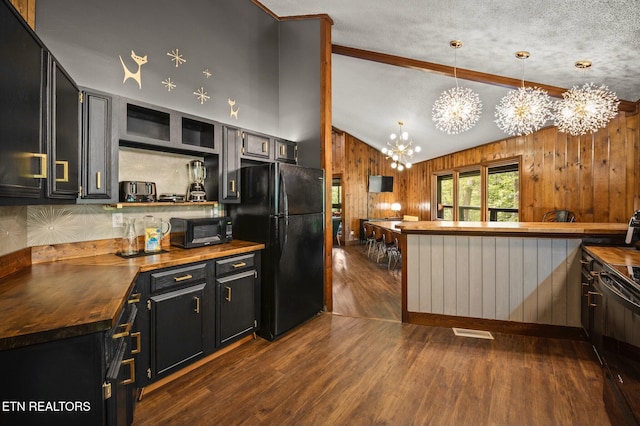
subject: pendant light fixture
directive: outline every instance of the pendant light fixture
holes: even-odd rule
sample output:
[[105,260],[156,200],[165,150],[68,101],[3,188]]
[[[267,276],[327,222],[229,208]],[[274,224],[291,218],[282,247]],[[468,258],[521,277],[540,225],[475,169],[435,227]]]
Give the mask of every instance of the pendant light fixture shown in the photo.
[[[463,88],[458,86],[456,66],[457,56],[454,52],[454,78],[456,83],[456,87],[442,93],[435,103],[432,110],[432,118],[437,128],[442,131],[448,134],[457,134],[465,131],[471,128],[476,124],[480,117],[482,106],[478,95],[469,88]],[[458,40],[453,40],[449,43],[455,52],[462,46],[462,42]]]
[[421,146],[413,146],[413,142],[410,138],[407,132],[402,130],[403,121],[398,122],[400,129],[398,134],[392,133],[386,147],[382,148],[381,152],[387,156],[387,158],[391,158],[392,162],[391,167],[400,171],[404,170],[405,166],[407,169],[412,167],[412,162],[413,154],[421,151]]
[[552,102],[546,91],[536,87],[525,87],[524,82],[524,61],[531,55],[526,51],[519,51],[515,53],[516,58],[522,61],[522,87],[511,91],[504,97],[496,107],[495,115],[496,119],[495,122],[499,128],[509,135],[526,135],[538,130],[549,120],[553,118],[552,111]]
[[[585,83],[581,88],[574,86],[562,95],[563,99],[556,102],[555,109],[555,124],[559,131],[569,133],[574,136],[583,135],[587,133],[592,133],[605,126],[616,116],[620,102],[615,93],[611,92],[605,85],[598,87],[593,83]],[[589,69],[592,65],[591,61],[582,60],[575,63],[575,67],[583,72]]]

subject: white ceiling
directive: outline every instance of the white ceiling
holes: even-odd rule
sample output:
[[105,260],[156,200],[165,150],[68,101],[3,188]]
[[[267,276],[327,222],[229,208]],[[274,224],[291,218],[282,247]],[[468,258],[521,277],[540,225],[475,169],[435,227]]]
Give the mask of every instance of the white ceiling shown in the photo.
[[[280,17],[317,14],[327,14],[333,19],[332,44],[452,66],[456,55],[458,68],[518,79],[523,79],[523,62],[515,58],[515,51],[528,50],[532,56],[524,62],[524,80],[565,88],[589,82],[606,85],[621,99],[636,102],[640,96],[640,0],[634,0],[304,0],[260,0],[261,4]],[[476,127],[457,135],[447,135],[436,128],[431,118],[433,105],[440,93],[455,86],[453,78],[432,73],[332,54],[333,125],[377,148],[384,146],[389,134],[398,130],[397,122],[401,119],[414,142],[422,147],[422,152],[414,157],[414,163],[507,137],[494,123],[495,105],[511,89],[458,79],[460,86],[470,88],[479,94],[483,107],[481,118]],[[584,73],[574,67],[576,60],[591,60],[593,67]],[[465,44],[455,52],[448,44],[455,38]]]

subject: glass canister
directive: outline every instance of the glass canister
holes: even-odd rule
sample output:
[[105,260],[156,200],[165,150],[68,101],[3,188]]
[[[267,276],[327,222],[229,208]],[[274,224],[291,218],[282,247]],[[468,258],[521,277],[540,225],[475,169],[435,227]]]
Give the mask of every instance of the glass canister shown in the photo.
[[139,251],[138,242],[138,237],[137,232],[135,228],[135,218],[124,218],[124,227],[123,234],[121,242],[121,255],[126,256],[136,255]]
[[171,227],[170,223],[150,215],[144,217],[144,224],[145,228],[144,237],[144,252],[149,253],[159,252],[162,250],[161,243],[162,238],[169,234]]

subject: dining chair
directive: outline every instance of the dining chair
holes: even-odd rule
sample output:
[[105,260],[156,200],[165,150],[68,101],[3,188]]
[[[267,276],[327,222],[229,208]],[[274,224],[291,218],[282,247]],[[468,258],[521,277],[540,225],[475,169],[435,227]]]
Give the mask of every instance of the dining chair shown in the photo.
[[547,212],[543,215],[542,222],[575,222],[575,215],[572,211],[566,210],[555,210]]

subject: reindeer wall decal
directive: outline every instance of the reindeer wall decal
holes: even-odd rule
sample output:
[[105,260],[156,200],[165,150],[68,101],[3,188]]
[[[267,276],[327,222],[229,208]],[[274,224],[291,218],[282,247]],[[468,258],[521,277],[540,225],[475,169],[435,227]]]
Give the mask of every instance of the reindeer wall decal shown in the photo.
[[125,64],[121,56],[119,55],[120,60],[122,64],[124,72],[123,84],[130,78],[137,82],[140,90],[141,88],[141,66],[147,63],[147,54],[143,57],[136,55],[132,49],[131,54],[131,58],[138,64],[138,68],[135,73],[130,71]]
[[230,107],[230,118],[233,117],[237,118],[236,119],[237,121],[238,117],[239,107],[234,110],[235,100],[230,100],[232,99],[228,98],[228,103]]

